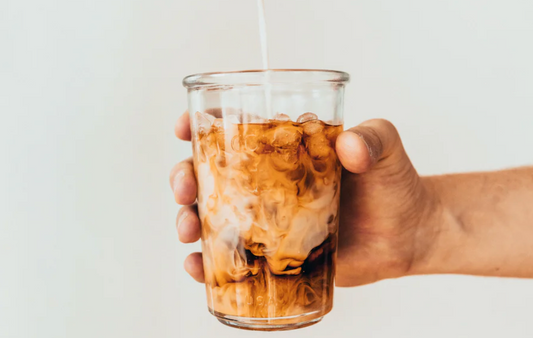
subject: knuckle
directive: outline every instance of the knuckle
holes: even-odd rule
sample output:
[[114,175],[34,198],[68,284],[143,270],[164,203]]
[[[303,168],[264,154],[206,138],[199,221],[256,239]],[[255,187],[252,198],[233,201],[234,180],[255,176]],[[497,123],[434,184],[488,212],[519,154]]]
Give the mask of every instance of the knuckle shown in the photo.
[[393,123],[386,119],[380,118],[379,119],[375,119],[376,123],[378,123],[382,125],[388,127],[386,128],[394,127]]
[[393,138],[398,138],[399,135],[396,127],[391,121],[384,119],[377,119],[378,123],[388,135],[395,137]]
[[368,121],[367,127],[368,126],[372,134],[372,138],[375,146],[380,152],[383,156],[387,156],[391,154],[397,150],[401,144],[401,140],[397,129],[393,123],[388,120],[384,119],[375,119]]

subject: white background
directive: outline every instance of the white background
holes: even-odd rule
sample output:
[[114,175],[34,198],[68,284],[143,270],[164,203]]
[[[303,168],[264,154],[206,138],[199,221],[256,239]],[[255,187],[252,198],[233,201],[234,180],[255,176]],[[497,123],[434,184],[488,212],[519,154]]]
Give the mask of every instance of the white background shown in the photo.
[[[223,326],[207,313],[203,286],[192,281],[182,269],[182,260],[199,245],[179,245],[174,226],[177,209],[168,185],[168,172],[174,163],[190,154],[190,145],[178,142],[173,135],[173,123],[186,107],[186,91],[181,85],[182,77],[195,72],[257,68],[261,66],[255,0],[2,0],[0,8],[0,337],[265,337],[269,334],[240,331]],[[347,71],[353,76],[346,93],[347,128],[373,116],[388,118],[398,126],[411,157],[421,174],[490,170],[533,163],[533,0],[265,0],[272,66],[278,68],[327,68]],[[449,276],[432,276],[392,280],[354,289],[337,289],[334,310],[320,325],[298,331],[275,334],[281,337],[533,337],[533,281]]]

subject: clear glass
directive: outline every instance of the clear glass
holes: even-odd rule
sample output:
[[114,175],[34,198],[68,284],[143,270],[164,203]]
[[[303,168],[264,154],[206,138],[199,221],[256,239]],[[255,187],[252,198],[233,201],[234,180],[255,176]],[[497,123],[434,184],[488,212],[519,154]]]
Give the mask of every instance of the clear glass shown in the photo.
[[225,324],[237,328],[257,330],[287,330],[311,325],[321,320],[332,308],[339,213],[341,167],[335,152],[335,141],[343,126],[343,93],[350,76],[343,72],[319,70],[268,70],[191,75],[183,80],[188,90],[195,172],[198,183],[198,208],[202,229],[203,260],[209,311]]

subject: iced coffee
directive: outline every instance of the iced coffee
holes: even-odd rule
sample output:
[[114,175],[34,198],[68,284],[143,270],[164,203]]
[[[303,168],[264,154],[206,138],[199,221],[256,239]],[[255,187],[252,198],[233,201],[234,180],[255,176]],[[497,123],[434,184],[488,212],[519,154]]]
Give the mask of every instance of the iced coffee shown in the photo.
[[223,117],[200,111],[192,114],[194,157],[198,186],[198,207],[202,230],[203,258],[209,310],[223,322],[230,325],[239,322],[238,326],[259,329],[276,329],[276,325],[286,328],[303,323],[312,324],[332,308],[339,208],[341,169],[335,150],[335,141],[343,127],[319,120],[313,112],[306,113],[293,120],[281,112],[268,119],[254,118],[244,112]]

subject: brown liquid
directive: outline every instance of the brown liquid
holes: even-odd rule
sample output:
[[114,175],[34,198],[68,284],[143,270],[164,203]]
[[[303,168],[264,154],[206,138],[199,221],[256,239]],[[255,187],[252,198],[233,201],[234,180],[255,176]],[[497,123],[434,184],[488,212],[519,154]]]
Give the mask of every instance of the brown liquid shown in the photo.
[[195,168],[199,185],[198,206],[202,229],[202,244],[208,303],[211,310],[226,315],[259,318],[271,318],[306,314],[316,311],[322,315],[328,312],[332,305],[335,254],[337,239],[339,191],[341,169],[334,148],[336,138],[342,130],[342,126],[333,126],[320,121],[311,113],[304,114],[295,122],[289,121],[287,116],[279,115],[277,120],[270,120],[259,123],[231,123],[229,119],[216,119],[197,112],[194,119],[194,152]]

